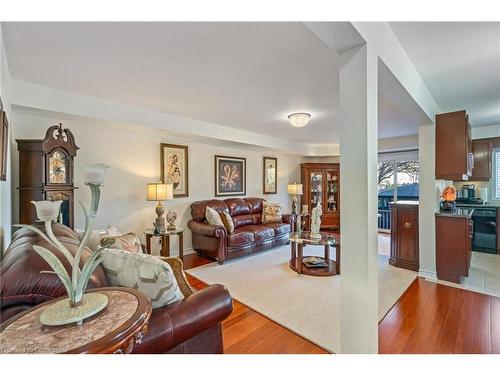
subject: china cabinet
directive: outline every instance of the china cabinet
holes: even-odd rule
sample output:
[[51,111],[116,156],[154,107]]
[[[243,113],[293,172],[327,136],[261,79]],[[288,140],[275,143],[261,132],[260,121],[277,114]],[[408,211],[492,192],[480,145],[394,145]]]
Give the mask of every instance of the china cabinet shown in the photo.
[[73,181],[74,158],[79,148],[76,144],[74,137],[69,129],[63,129],[61,124],[49,128],[44,139],[16,139],[19,155],[19,218],[21,224],[34,224],[36,217],[36,213],[31,201],[46,200],[62,200],[60,216],[60,222],[72,228],[74,224],[74,191],[75,187]]
[[[321,217],[321,229],[337,231],[340,229],[340,167],[339,163],[305,163],[301,165],[301,176],[303,188],[302,205],[307,205],[309,214],[318,203],[321,203],[323,213]],[[305,228],[308,229],[310,224],[307,216]]]

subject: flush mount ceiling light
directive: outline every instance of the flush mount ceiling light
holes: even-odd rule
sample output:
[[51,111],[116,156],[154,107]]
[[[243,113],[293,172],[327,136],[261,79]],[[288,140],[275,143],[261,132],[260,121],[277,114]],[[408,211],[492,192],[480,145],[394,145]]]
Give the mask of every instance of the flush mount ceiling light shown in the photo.
[[308,113],[293,113],[288,116],[288,118],[292,126],[297,127],[302,127],[306,126],[312,116]]

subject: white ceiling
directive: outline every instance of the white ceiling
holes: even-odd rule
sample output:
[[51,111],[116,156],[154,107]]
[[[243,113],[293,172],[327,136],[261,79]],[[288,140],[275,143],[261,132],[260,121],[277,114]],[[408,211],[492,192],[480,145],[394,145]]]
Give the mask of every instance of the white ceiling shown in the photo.
[[439,106],[443,112],[465,109],[469,112],[471,126],[482,126],[500,124],[500,22],[495,23],[479,22],[392,22],[391,26],[406,52]]
[[[338,106],[338,57],[334,49],[330,48],[300,22],[243,23],[2,23],[11,76],[15,79],[91,96],[99,97],[186,117],[305,143],[338,143],[338,129],[336,125]],[[415,119],[381,94],[379,113],[379,135],[383,138],[416,134],[418,125]],[[313,114],[310,124],[302,129],[292,128],[287,121],[287,114],[303,111]]]

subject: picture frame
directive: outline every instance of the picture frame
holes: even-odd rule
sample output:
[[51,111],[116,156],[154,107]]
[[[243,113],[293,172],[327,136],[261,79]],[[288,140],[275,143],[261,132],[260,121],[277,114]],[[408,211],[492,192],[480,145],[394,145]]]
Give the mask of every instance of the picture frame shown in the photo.
[[189,196],[189,171],[188,146],[164,143],[161,143],[160,148],[160,176],[163,183],[173,184],[173,192],[174,198],[187,197]]
[[221,197],[246,195],[246,158],[232,157],[229,156],[215,155],[214,161],[215,161],[214,175],[215,179],[215,197]]
[[277,194],[277,157],[263,157],[263,194]]
[[0,181],[7,181],[7,166],[8,134],[8,122],[6,114],[3,110],[0,110],[0,127],[1,125],[0,134]]

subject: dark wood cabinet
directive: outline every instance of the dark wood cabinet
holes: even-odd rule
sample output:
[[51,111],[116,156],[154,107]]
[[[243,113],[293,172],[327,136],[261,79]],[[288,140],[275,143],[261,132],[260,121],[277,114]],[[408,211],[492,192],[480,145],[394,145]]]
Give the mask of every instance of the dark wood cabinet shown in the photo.
[[33,224],[37,218],[34,206],[30,201],[49,200],[62,200],[60,220],[72,229],[74,225],[74,184],[73,180],[74,160],[78,147],[70,130],[64,128],[59,124],[49,128],[44,139],[37,140],[29,139],[20,139],[16,140],[18,146],[19,156],[19,218],[21,224]]
[[436,267],[438,279],[452,282],[459,283],[462,276],[468,277],[472,250],[473,222],[471,219],[465,216],[453,215],[445,215],[437,213],[436,216]]
[[435,146],[435,175],[436,179],[444,179],[456,181],[464,181],[469,180],[472,175],[473,159],[471,130],[469,120],[465,110],[460,111],[436,115],[436,120],[435,127],[436,131]]
[[[303,193],[301,201],[301,205],[307,205],[309,214],[318,203],[321,203],[323,215],[321,217],[321,229],[326,229],[336,231],[340,230],[340,167],[339,163],[305,163],[301,165],[301,179],[303,187]],[[310,216],[306,216],[306,228],[309,228],[309,222]]]
[[418,232],[419,228],[418,213],[418,203],[400,202],[395,203],[391,203],[391,242],[389,263],[394,266],[415,271],[419,271],[419,239]]
[[488,181],[491,179],[492,165],[492,139],[478,139],[472,141],[472,150],[474,157],[474,164],[472,172],[471,180],[476,181]]

